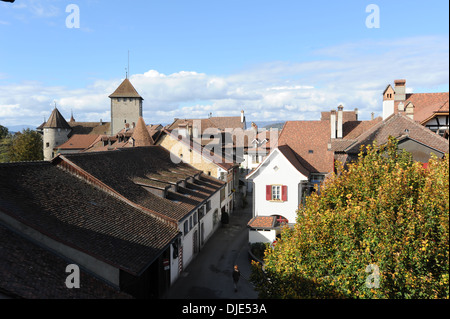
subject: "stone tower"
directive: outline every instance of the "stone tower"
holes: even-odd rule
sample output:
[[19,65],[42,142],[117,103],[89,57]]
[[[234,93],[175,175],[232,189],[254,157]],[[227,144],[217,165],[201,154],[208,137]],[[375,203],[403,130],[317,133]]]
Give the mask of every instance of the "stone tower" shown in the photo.
[[48,120],[43,126],[43,146],[44,160],[50,160],[54,157],[54,153],[53,149],[57,146],[62,144],[68,140],[68,135],[73,130],[55,106]]
[[140,96],[131,83],[127,77],[109,97],[111,100],[111,135],[114,135],[124,128],[127,123],[131,126],[137,123],[140,117],[142,117],[142,104],[143,98]]

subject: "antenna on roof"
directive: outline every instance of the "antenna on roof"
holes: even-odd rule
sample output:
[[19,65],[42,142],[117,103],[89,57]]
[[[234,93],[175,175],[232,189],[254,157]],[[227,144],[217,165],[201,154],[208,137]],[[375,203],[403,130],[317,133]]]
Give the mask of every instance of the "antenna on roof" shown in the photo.
[[128,79],[129,69],[129,49],[128,52],[128,65],[126,69],[127,70],[126,74],[126,78]]

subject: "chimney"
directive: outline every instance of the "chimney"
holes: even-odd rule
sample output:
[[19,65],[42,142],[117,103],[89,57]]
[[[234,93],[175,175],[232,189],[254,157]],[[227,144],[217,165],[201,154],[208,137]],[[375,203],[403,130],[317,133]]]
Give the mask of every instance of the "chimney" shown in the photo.
[[336,138],[336,110],[331,110],[330,117],[331,134],[331,138],[334,139]]
[[245,121],[244,110],[241,110],[241,123],[244,123]]
[[257,135],[258,129],[257,125],[253,122],[251,124],[253,130]]
[[398,80],[395,80],[394,83],[395,84],[394,91],[395,91],[394,96],[394,100],[397,101],[405,101],[406,99],[406,80],[402,79]]
[[355,120],[358,121],[358,108],[355,108],[354,112],[355,114]]
[[341,105],[338,106],[337,119],[337,138],[340,139],[343,137],[343,106]]
[[371,115],[371,120],[374,120],[374,112],[372,112]]
[[182,123],[184,124],[179,124],[178,129],[178,135],[180,135],[185,138],[187,138],[187,133],[188,135],[187,128],[187,124],[186,124]]

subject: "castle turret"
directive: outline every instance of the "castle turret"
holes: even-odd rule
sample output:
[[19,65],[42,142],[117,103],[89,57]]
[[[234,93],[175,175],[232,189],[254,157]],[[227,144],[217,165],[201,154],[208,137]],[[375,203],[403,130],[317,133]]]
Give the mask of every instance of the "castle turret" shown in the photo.
[[142,103],[143,99],[136,90],[131,83],[127,77],[113,93],[109,96],[111,100],[111,135],[114,135],[124,128],[126,123],[137,123],[140,117],[142,117]]
[[44,160],[51,160],[54,156],[54,148],[64,143],[68,140],[68,136],[72,129],[71,127],[64,118],[61,114],[56,107],[55,107],[46,123],[42,126],[43,132],[43,146]]

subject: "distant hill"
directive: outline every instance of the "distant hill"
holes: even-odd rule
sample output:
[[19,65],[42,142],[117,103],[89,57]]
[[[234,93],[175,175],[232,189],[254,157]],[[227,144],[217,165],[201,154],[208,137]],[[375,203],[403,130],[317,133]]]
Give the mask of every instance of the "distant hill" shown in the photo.
[[7,126],[9,133],[14,134],[16,132],[20,132],[24,129],[30,128],[31,130],[35,130],[37,126],[31,125],[17,125],[13,126]]
[[[256,121],[254,123],[259,127],[257,128],[262,129],[264,128],[268,130],[271,128],[275,128],[279,130],[281,130],[283,127],[285,122],[273,121]],[[247,128],[250,128],[251,126],[251,122],[247,122]]]

